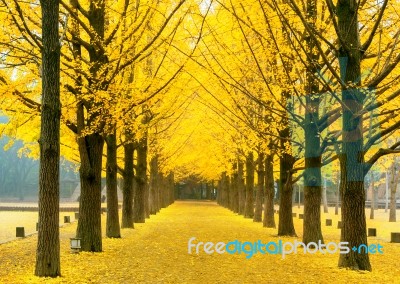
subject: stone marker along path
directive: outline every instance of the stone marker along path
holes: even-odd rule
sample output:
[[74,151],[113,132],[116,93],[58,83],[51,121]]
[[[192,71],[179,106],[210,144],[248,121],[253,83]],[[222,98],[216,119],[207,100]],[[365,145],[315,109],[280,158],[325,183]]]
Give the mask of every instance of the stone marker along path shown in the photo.
[[[275,229],[263,228],[261,223],[255,223],[250,219],[243,218],[211,202],[179,201],[146,220],[146,224],[135,224],[135,229],[122,229],[122,239],[103,239],[104,252],[71,254],[69,247],[69,238],[75,235],[76,223],[70,224],[60,229],[61,235],[61,261],[63,278],[41,280],[33,276],[37,235],[0,245],[0,283],[314,283],[330,283],[333,276],[337,283],[349,282],[354,283],[383,283],[387,282],[400,283],[400,274],[395,261],[400,253],[400,245],[383,242],[385,254],[380,255],[371,255],[373,273],[361,273],[337,268],[338,254],[291,254],[282,259],[281,255],[262,254],[258,253],[247,259],[245,253],[237,254],[207,254],[201,249],[199,254],[195,254],[195,246],[188,254],[188,240],[194,237],[192,244],[211,242],[215,244],[219,242],[226,243],[237,240],[241,242],[256,242],[260,239],[263,243],[296,240],[296,238],[277,238]],[[323,227],[325,241],[339,241],[339,231],[335,226]],[[301,241],[302,220],[294,218],[296,229],[299,234],[297,241]],[[103,230],[105,226],[105,213],[103,219]]]

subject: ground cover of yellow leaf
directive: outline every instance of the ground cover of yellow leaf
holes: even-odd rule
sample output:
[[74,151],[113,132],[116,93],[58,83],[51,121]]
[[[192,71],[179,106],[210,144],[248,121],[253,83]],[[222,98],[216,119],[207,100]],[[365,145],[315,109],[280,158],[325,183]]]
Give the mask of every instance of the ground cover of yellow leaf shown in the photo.
[[[264,229],[261,224],[237,215],[211,202],[200,202],[178,201],[169,207],[147,220],[145,224],[135,224],[135,229],[122,229],[123,239],[104,239],[102,253],[89,253],[71,254],[69,248],[69,238],[75,235],[76,223],[61,228],[61,251],[62,277],[54,279],[44,279],[33,276],[37,235],[0,245],[0,283],[346,283],[400,283],[400,269],[397,262],[400,251],[400,244],[391,244],[386,239],[386,235],[381,239],[375,238],[369,239],[369,243],[380,243],[384,248],[384,253],[371,255],[372,272],[359,272],[337,268],[338,254],[291,254],[282,259],[281,255],[257,254],[247,260],[244,254],[207,254],[203,252],[188,254],[188,240],[192,237],[196,237],[196,242],[227,242],[236,240],[253,242],[259,240],[264,243],[272,241],[301,241],[302,220],[294,218],[298,238],[276,237],[276,229]],[[324,242],[339,241],[339,233],[334,220],[334,226],[326,227],[323,219]],[[378,236],[383,228],[377,228]],[[334,215],[330,213],[322,215]]]

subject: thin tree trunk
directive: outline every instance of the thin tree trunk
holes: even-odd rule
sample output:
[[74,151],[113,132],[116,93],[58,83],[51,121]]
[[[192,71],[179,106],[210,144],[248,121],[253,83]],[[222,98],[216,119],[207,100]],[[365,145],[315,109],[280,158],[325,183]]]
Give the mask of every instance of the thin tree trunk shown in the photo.
[[150,194],[149,189],[149,182],[146,182],[145,189],[145,216],[146,218],[150,218],[150,202],[149,198]]
[[262,213],[263,201],[264,181],[264,177],[265,173],[264,168],[264,153],[260,152],[259,151],[258,158],[258,169],[257,167],[258,182],[256,194],[255,206],[253,222],[262,222]]
[[371,182],[370,186],[371,190],[371,200],[370,215],[370,219],[374,219],[375,203],[375,194],[374,177],[372,171],[370,174],[371,178]]
[[233,165],[234,165],[233,170],[234,170],[232,179],[233,197],[233,208],[232,208],[234,213],[239,213],[239,191],[238,177],[237,164],[235,161]]
[[134,196],[134,223],[145,223],[145,202],[147,202],[145,199],[145,189],[147,182],[147,138],[143,138],[138,142],[137,153],[137,168],[136,166],[137,171],[135,176],[136,184]]
[[391,170],[390,192],[390,198],[389,217],[389,222],[396,222],[397,218],[396,217],[396,194],[398,182],[400,174],[400,173],[397,169],[396,160],[394,160]]
[[133,207],[133,199],[134,165],[133,160],[134,150],[134,146],[132,142],[129,142],[124,145],[124,160],[125,166],[124,164],[123,179],[123,193],[122,216],[122,221],[121,228],[134,228]]
[[227,175],[226,178],[225,196],[226,196],[226,207],[231,210],[230,206],[230,202],[232,197],[231,184],[229,175]]
[[169,200],[168,205],[171,205],[174,201],[175,184],[174,179],[174,172],[170,172],[168,176],[169,195]]
[[60,48],[58,28],[59,24],[59,1],[41,1],[42,20],[42,92],[41,129],[39,142],[40,150],[39,189],[39,223],[35,275],[46,277],[56,277],[61,275],[60,258],[59,221],[59,196],[60,192],[59,175],[60,143],[60,116],[61,112],[60,95]]
[[324,213],[329,213],[329,211],[327,199],[327,181],[325,177],[324,180],[324,185],[322,191],[322,199],[323,203]]
[[207,191],[206,196],[207,200],[211,200],[212,198],[211,199],[211,194],[212,186],[211,188],[208,182],[206,184],[206,193]]
[[340,196],[340,172],[338,172],[337,177],[337,182],[338,182],[336,190],[336,200],[335,211],[335,215],[338,215],[339,208]]
[[254,216],[254,206],[253,202],[254,184],[254,160],[253,153],[249,152],[246,158],[246,195],[245,208],[244,217],[247,218],[253,218]]
[[272,154],[268,154],[266,155],[265,164],[265,192],[264,207],[264,211],[263,226],[265,227],[272,228],[276,228],[276,226],[274,216],[274,200],[275,190],[274,186],[273,165],[273,156]]
[[121,236],[120,232],[119,215],[118,197],[117,186],[117,144],[115,131],[111,134],[107,135],[106,139],[107,149],[106,181],[107,197],[107,209],[106,232],[106,236],[110,238],[120,238]]
[[223,172],[221,176],[220,192],[221,192],[220,200],[221,204],[223,207],[227,207],[227,203],[228,199],[227,195],[228,187],[227,177],[226,172]]
[[157,180],[156,178],[157,183],[157,187],[158,204],[159,206],[157,212],[161,210],[164,206],[163,205],[163,192],[162,188],[163,184],[163,175],[158,170],[157,175]]
[[[293,189],[292,184],[292,176],[291,171],[293,168],[294,161],[294,157],[287,153],[283,153],[280,162],[280,198],[279,215],[278,236],[296,236],[293,222],[292,213],[292,193]],[[286,130],[288,135],[289,130],[288,128],[284,130]],[[287,137],[282,135],[281,135],[281,137]],[[286,135],[286,133],[283,134]]]
[[150,209],[150,214],[156,214],[158,210],[159,206],[158,206],[157,185],[158,164],[158,156],[156,155],[154,156],[153,156],[150,162],[150,182],[149,187],[150,195],[149,199]]
[[241,215],[244,215],[245,207],[245,198],[246,194],[245,193],[244,174],[244,164],[242,161],[238,160],[238,181],[237,185],[238,189],[239,207],[238,213]]
[[388,177],[388,173],[386,170],[385,175],[385,212],[386,214],[389,207],[389,184]]

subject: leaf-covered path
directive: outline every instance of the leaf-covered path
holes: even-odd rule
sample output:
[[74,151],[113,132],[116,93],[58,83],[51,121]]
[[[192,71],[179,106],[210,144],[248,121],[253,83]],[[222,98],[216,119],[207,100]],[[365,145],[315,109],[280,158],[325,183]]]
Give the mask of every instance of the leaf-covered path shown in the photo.
[[[55,279],[41,279],[33,276],[37,235],[0,245],[0,283],[171,283],[332,283],[333,279],[337,283],[400,283],[400,270],[394,261],[400,254],[400,245],[384,242],[384,254],[371,256],[373,271],[361,273],[337,268],[338,254],[291,254],[282,259],[281,255],[256,254],[250,259],[246,259],[245,254],[207,254],[203,252],[188,254],[188,240],[192,237],[196,237],[195,242],[228,242],[236,240],[253,242],[259,240],[265,243],[272,241],[293,241],[297,238],[277,238],[275,229],[264,229],[261,224],[234,214],[228,210],[210,202],[179,201],[147,220],[145,224],[135,224],[135,229],[123,229],[123,239],[104,239],[104,253],[82,253],[75,255],[69,253],[69,238],[75,235],[76,223],[61,228],[61,261],[63,277]],[[324,233],[327,241],[337,241],[337,228],[328,228]],[[301,233],[301,221],[296,218],[296,230]]]

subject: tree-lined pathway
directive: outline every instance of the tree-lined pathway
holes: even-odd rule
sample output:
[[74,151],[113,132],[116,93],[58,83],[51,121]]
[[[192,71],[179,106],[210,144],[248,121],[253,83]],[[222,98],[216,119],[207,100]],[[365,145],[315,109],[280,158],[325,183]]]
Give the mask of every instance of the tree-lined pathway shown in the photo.
[[[37,239],[37,235],[0,245],[0,283],[179,283],[330,283],[334,277],[336,283],[367,283],[400,282],[399,268],[391,260],[400,254],[400,246],[376,239],[369,242],[374,243],[378,241],[384,245],[384,255],[370,255],[374,268],[373,272],[362,273],[337,268],[338,254],[288,255],[283,260],[280,255],[256,254],[250,259],[246,259],[245,254],[216,254],[208,255],[204,252],[188,254],[188,240],[192,237],[196,237],[195,243],[202,242],[228,242],[236,240],[253,242],[259,240],[265,243],[272,241],[293,241],[297,238],[281,238],[276,236],[276,229],[269,229],[235,214],[213,202],[178,201],[147,220],[145,224],[135,224],[135,229],[122,229],[122,239],[104,239],[104,253],[89,253],[71,254],[69,248],[69,238],[74,236],[76,229],[76,222],[61,229],[61,260],[64,264],[61,278],[43,279],[32,276]],[[334,227],[323,227],[326,242],[339,240],[338,230]],[[297,231],[301,232],[302,221],[294,217]],[[103,215],[103,230],[105,220]],[[301,235],[297,239],[301,242]]]

